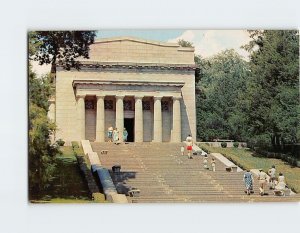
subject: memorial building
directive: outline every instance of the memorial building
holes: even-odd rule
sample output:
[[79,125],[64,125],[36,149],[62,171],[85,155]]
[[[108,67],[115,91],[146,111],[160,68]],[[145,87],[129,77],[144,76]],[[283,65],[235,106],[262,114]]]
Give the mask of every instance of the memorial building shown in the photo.
[[181,47],[176,43],[169,43],[139,39],[130,37],[120,37],[96,40],[90,47],[90,59],[85,59],[80,61],[82,65],[80,70],[72,69],[68,72],[58,65],[55,80],[56,89],[55,98],[50,101],[49,118],[57,124],[55,139],[62,139],[67,142],[78,141],[85,139],[92,141],[101,142],[107,141],[107,130],[110,126],[118,128],[121,136],[125,127],[128,132],[128,141],[135,142],[181,142],[190,134],[196,139],[195,81],[194,48]]

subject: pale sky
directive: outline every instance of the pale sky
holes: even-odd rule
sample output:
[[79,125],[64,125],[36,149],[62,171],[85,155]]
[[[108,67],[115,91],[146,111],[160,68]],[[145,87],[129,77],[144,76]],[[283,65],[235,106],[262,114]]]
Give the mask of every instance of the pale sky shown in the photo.
[[[246,30],[138,30],[101,30],[97,32],[97,38],[103,38],[125,36],[129,36],[136,37],[144,39],[156,40],[166,42],[171,42],[176,43],[179,39],[183,39],[192,42],[195,48],[195,54],[200,55],[205,58],[210,57],[217,54],[222,51],[228,49],[234,49],[243,57],[247,60],[249,54],[244,50],[239,47],[248,43],[250,39],[248,34]],[[33,70],[39,75],[42,75],[50,72],[50,65],[39,66],[37,62],[32,62],[33,66]]]

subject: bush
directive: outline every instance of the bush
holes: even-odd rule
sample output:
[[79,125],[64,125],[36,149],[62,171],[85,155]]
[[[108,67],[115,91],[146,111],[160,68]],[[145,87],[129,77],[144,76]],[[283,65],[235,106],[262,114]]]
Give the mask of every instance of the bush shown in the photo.
[[62,146],[64,146],[65,143],[66,142],[61,139],[59,139],[56,141],[57,145]]
[[239,144],[238,142],[234,142],[233,145],[235,148],[238,148]]
[[221,145],[222,148],[226,148],[227,147],[227,143],[226,142],[222,142]]
[[78,142],[74,141],[71,142],[73,150],[75,149],[79,149],[79,145]]

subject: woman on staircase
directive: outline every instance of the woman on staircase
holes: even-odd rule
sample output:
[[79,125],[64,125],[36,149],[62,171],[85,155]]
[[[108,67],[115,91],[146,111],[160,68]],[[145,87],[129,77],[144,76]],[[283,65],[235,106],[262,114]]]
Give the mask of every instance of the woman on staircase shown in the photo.
[[247,170],[247,171],[244,175],[243,179],[245,184],[246,189],[245,193],[249,195],[250,195],[252,190],[253,190],[253,176],[251,172],[249,171],[251,170]]

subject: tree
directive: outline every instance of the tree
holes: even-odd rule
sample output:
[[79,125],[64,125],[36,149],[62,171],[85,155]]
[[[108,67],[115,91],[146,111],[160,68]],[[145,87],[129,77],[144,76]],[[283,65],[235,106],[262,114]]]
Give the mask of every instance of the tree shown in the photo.
[[200,68],[202,72],[202,76],[201,81],[198,85],[201,91],[197,96],[197,136],[203,140],[211,140],[215,138],[228,138],[237,140],[241,140],[244,134],[245,128],[244,115],[239,102],[240,94],[244,92],[246,88],[246,80],[249,75],[249,68],[247,62],[242,59],[234,50],[226,50],[211,58],[201,61]]
[[194,47],[193,43],[185,40],[184,39],[180,39],[179,38],[178,43],[181,47]]
[[47,115],[49,105],[48,100],[53,94],[53,90],[51,82],[56,70],[56,64],[58,63],[62,65],[64,69],[80,68],[80,63],[75,59],[81,56],[88,59],[89,49],[89,45],[94,42],[95,31],[38,31],[29,33],[29,60],[38,60],[40,65],[47,64],[52,64],[52,76],[48,75],[40,78],[31,70],[30,64],[28,77],[29,83],[29,117],[28,121],[29,127],[28,141],[29,151],[28,159],[29,171],[29,198],[40,198],[43,193],[51,183],[55,168],[55,156],[60,152],[57,144],[51,144],[50,136],[55,130],[55,125],[48,120]]
[[248,82],[248,86],[246,96],[248,100],[248,124],[252,143],[264,147],[270,147],[271,144],[274,149],[280,149],[287,143],[294,143],[299,141],[299,89],[299,35],[298,31],[292,30],[268,30],[264,31],[248,31],[252,39],[248,45],[243,47],[250,52],[250,67],[252,75]]
[[79,57],[89,58],[89,47],[94,41],[96,35],[95,31],[37,31],[29,33],[29,58],[39,62],[40,65],[47,64],[52,64],[51,73],[56,73],[56,62],[63,66],[64,69],[68,70],[72,68],[80,69],[80,63],[75,59]]
[[35,73],[31,71],[31,66],[29,66],[29,123],[28,127],[29,129],[28,138],[29,136],[28,145],[29,151],[28,155],[29,179],[29,198],[31,199],[40,197],[45,189],[49,186],[52,179],[55,167],[55,157],[59,152],[58,147],[50,143],[50,135],[55,129],[55,124],[51,123],[47,118],[48,104],[48,100],[52,93],[51,86],[49,83],[49,76],[38,78]]

